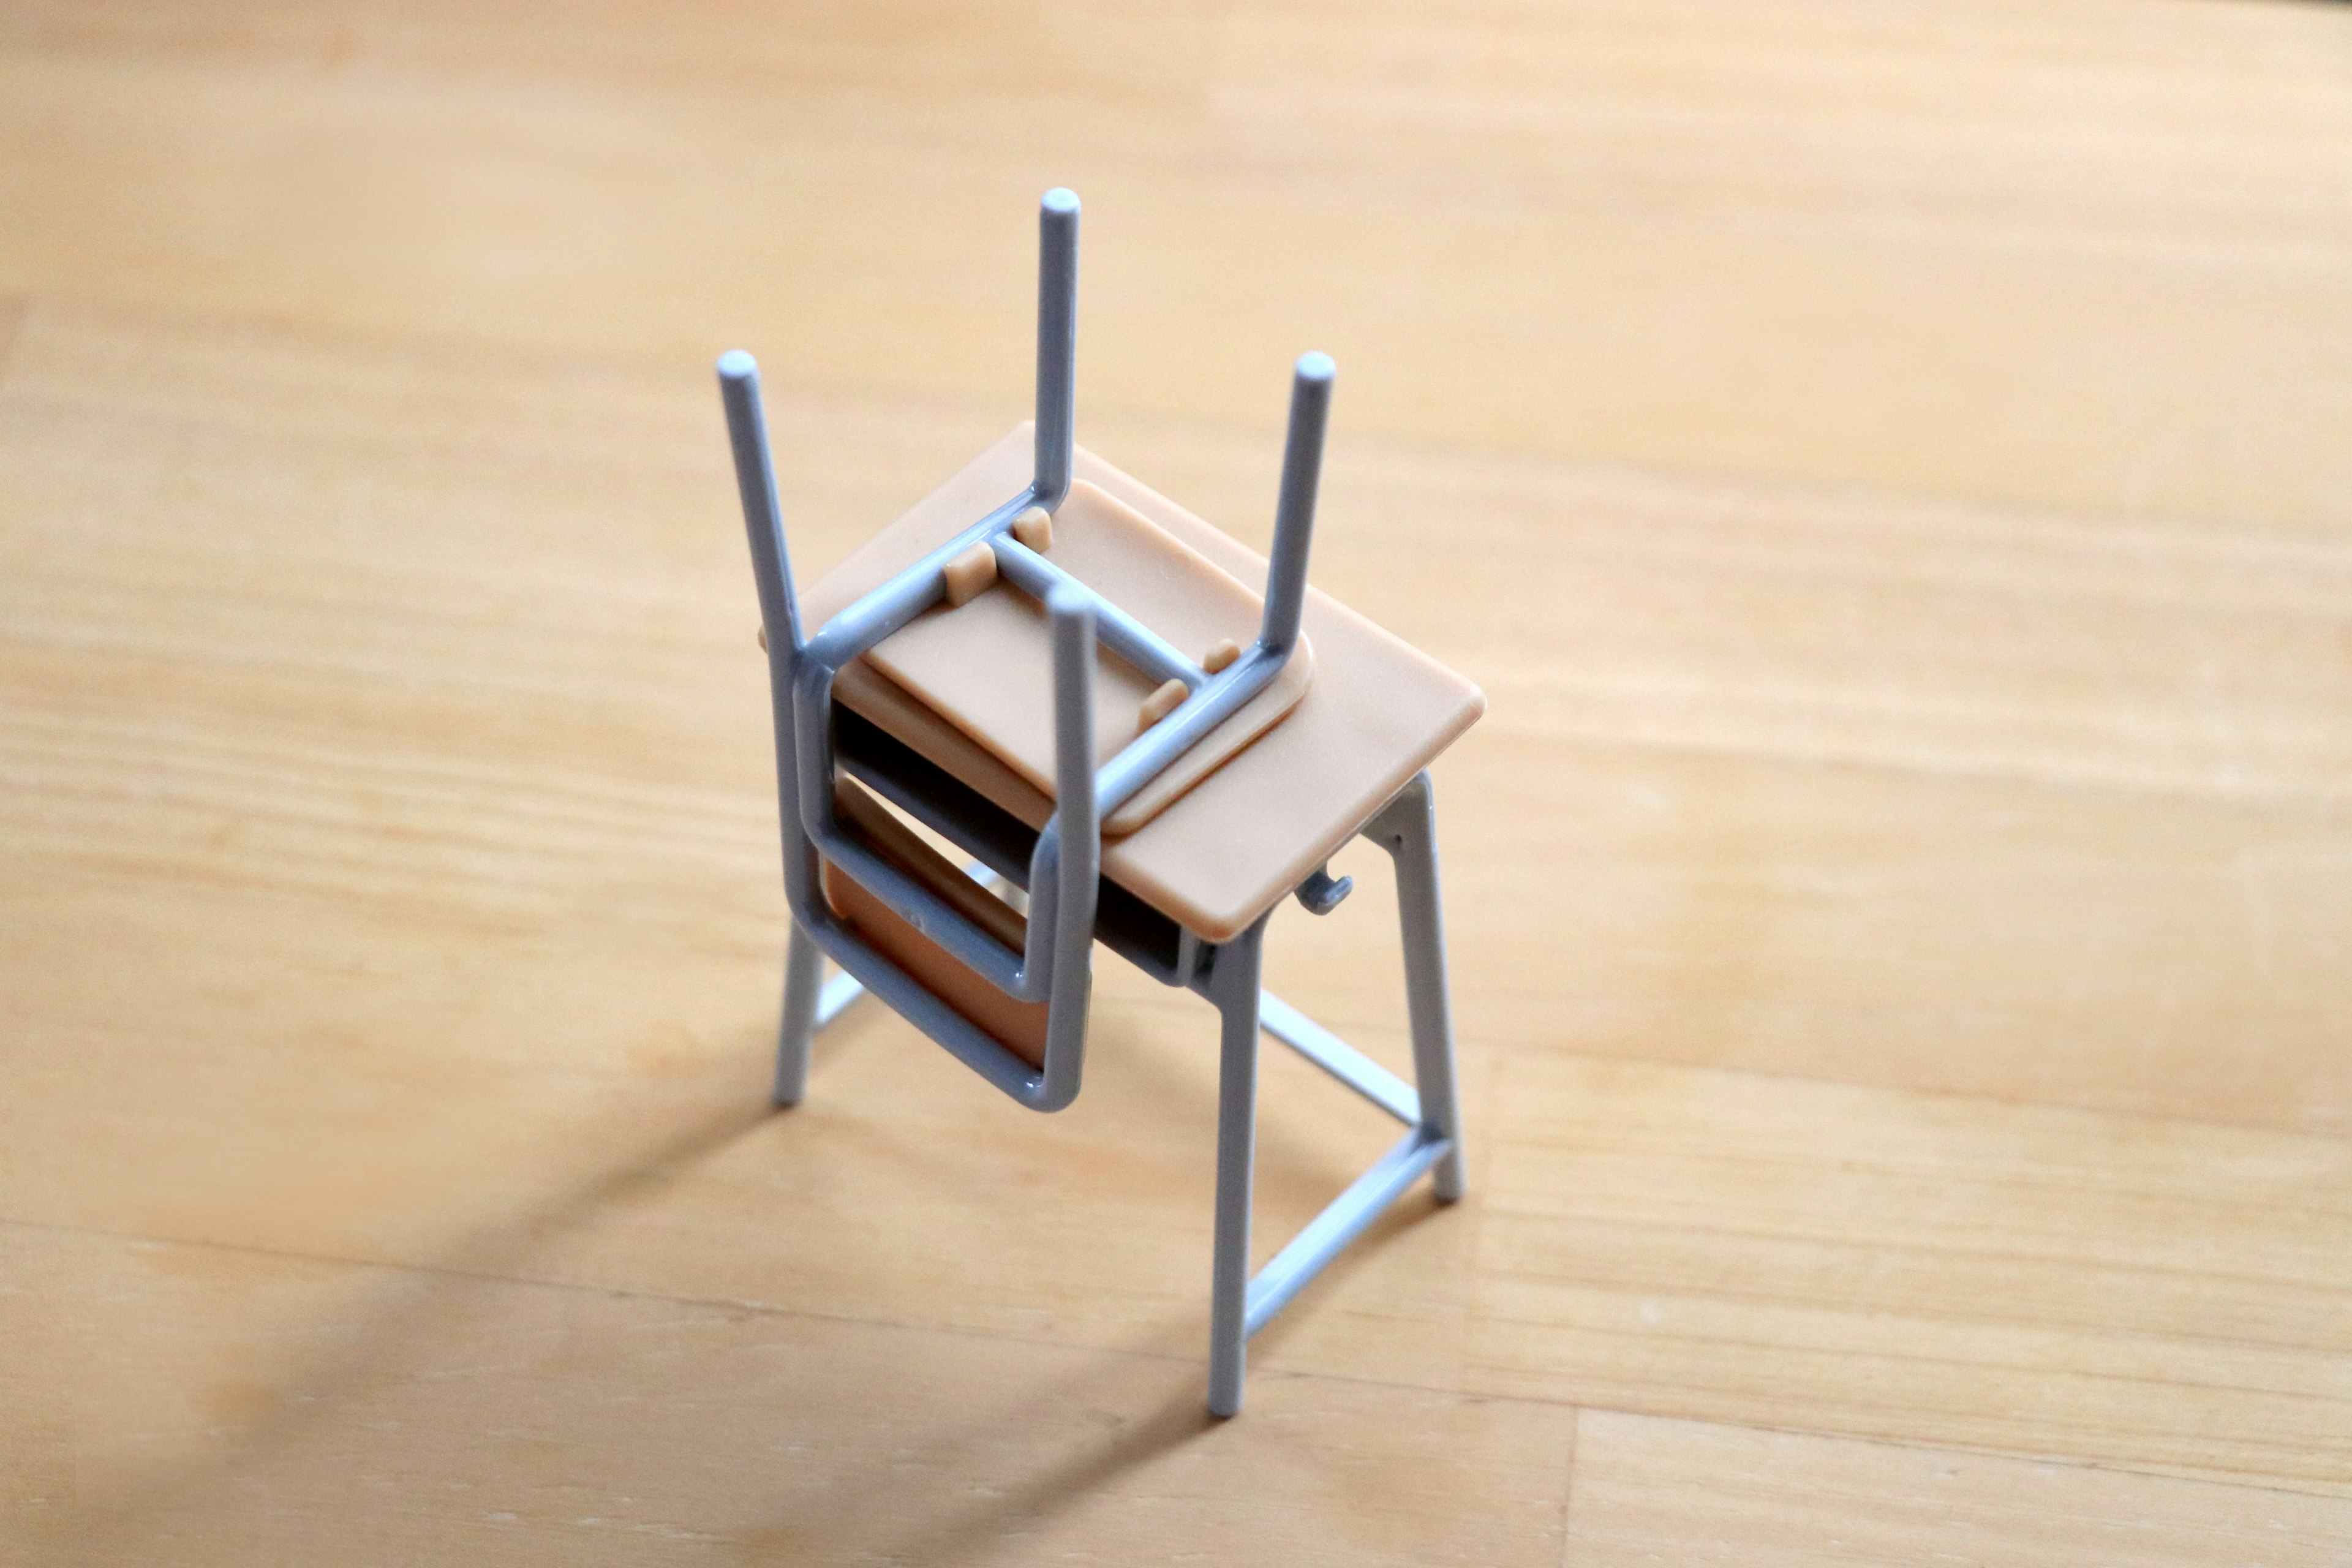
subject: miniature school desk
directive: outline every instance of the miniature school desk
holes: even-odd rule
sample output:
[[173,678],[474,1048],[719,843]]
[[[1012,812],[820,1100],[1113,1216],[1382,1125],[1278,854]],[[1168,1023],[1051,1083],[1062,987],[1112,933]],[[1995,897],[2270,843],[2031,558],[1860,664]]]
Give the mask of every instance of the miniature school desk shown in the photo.
[[[1074,443],[1077,200],[1057,189],[1042,202],[1036,417],[992,447],[805,594],[794,595],[753,361],[739,351],[719,364],[769,650],[786,889],[793,918],[775,1084],[779,1104],[802,1098],[812,1034],[863,992],[875,994],[1011,1097],[1039,1111],[1063,1109],[1080,1089],[1094,944],[1099,941],[1165,984],[1194,989],[1221,1010],[1222,1051],[1209,1408],[1231,1416],[1242,1405],[1245,1341],[1426,1172],[1441,1202],[1459,1198],[1463,1168],[1428,763],[1484,711],[1478,689],[1305,584],[1333,365],[1307,354],[1296,372],[1271,563]],[[1287,895],[1325,914],[1349,892],[1325,862],[1359,833],[1391,853],[1396,867],[1416,1088],[1260,989],[1260,948],[1269,913]],[[1408,1133],[1256,1275],[1247,1274],[1259,1031],[1273,1034],[1406,1123]],[[977,864],[958,868],[889,808],[959,845]],[[824,983],[826,954],[845,972]]]

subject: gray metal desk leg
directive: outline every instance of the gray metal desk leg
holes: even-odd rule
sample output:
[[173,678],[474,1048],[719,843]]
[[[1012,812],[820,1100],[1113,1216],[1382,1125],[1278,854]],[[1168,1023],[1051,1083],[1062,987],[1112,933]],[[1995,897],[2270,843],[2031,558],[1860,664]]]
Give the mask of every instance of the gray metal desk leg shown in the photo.
[[1433,1194],[1441,1202],[1453,1203],[1464,1195],[1465,1181],[1454,1035],[1452,1029],[1435,836],[1433,790],[1425,770],[1404,787],[1373,824],[1376,839],[1391,856],[1395,869],[1407,989],[1410,1029],[1423,1131],[1427,1135],[1450,1141],[1451,1147],[1433,1171]]
[[1209,989],[1220,1010],[1222,1027],[1214,1249],[1213,1268],[1208,1409],[1218,1417],[1233,1417],[1242,1407],[1245,1370],[1259,1019],[1261,952],[1265,922],[1263,919],[1247,931],[1215,951]]

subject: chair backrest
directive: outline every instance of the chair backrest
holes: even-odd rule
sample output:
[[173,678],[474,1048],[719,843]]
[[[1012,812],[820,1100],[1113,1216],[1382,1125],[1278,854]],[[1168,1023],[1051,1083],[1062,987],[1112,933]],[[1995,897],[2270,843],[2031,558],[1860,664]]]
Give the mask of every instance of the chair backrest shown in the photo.
[[[1211,674],[1024,542],[1070,491],[1074,450],[1077,198],[1057,188],[1042,200],[1034,458],[1029,486],[804,637],[794,595],[754,360],[736,350],[718,363],[769,652],[787,895],[793,915],[835,961],[919,1027],[1016,1100],[1039,1110],[1060,1110],[1077,1094],[1082,1073],[1103,820],[1271,682],[1297,647],[1333,367],[1323,354],[1304,355],[1296,366],[1275,536],[1259,634],[1251,647]],[[1028,918],[1016,928],[970,900],[982,889],[941,879],[961,875],[868,799],[839,790],[833,739],[833,686],[841,669],[935,605],[961,603],[993,580],[1042,602],[1053,647],[1055,807],[1030,858]],[[1173,707],[1097,769],[1091,690],[1097,642],[1169,689]]]

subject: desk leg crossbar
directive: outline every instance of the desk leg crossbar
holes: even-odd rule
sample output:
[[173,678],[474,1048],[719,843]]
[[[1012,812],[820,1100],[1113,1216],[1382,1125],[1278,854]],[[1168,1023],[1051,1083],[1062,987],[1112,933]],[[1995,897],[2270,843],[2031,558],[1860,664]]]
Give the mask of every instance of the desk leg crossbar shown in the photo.
[[[1261,987],[1264,919],[1231,942],[1211,949],[1197,988],[1218,1006],[1221,1016],[1220,1100],[1208,1405],[1216,1415],[1232,1416],[1242,1407],[1247,1340],[1272,1320],[1308,1282],[1428,1173],[1438,1201],[1451,1204],[1464,1193],[1458,1096],[1444,954],[1432,790],[1425,773],[1410,782],[1361,831],[1394,860],[1416,1088]],[[1257,1272],[1249,1274],[1260,1032],[1271,1034],[1409,1127],[1406,1134]],[[863,993],[858,981],[845,973],[824,980],[818,945],[795,927],[790,952],[777,1079],[778,1103],[797,1103],[804,1085],[810,1037]]]
[[[1260,987],[1264,921],[1213,952],[1204,991],[1219,1006],[1223,1021],[1215,1242],[1212,1289],[1209,1408],[1219,1416],[1233,1416],[1242,1406],[1248,1341],[1327,1265],[1370,1227],[1427,1172],[1439,1202],[1454,1202],[1463,1192],[1459,1105],[1445,970],[1432,794],[1426,773],[1417,776],[1362,831],[1395,861],[1417,1089]],[[1253,1277],[1249,1276],[1258,1042],[1261,1031],[1273,1035],[1409,1126],[1407,1133]]]

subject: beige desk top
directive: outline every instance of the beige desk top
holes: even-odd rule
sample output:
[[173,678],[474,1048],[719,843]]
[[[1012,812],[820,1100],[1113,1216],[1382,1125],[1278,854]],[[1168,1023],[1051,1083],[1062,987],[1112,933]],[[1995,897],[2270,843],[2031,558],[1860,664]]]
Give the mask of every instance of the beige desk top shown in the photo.
[[[0,1561],[101,1565],[1378,1564],[1380,1568],[1850,1568],[1857,1563],[2342,1568],[2352,1538],[2352,7],[2246,0],[1722,0],[753,5],[500,0],[11,0],[0,43]],[[1487,691],[1493,710],[1436,764],[1471,1173],[1462,1206],[1403,1211],[1255,1342],[1250,1415],[1214,1429],[1199,1416],[1218,1051],[1206,1007],[1103,964],[1085,1095],[1062,1116],[1022,1112],[893,1019],[854,1011],[820,1042],[807,1103],[764,1110],[784,918],[756,612],[710,363],[735,345],[761,355],[797,562],[812,584],[1027,407],[1036,194],[1060,182],[1086,196],[1079,428],[1125,468],[1263,549],[1292,357],[1319,347],[1341,367],[1314,582]],[[1275,913],[1268,985],[1396,1068],[1407,1065],[1384,856],[1340,850],[1361,890],[1329,919]],[[1269,1046],[1255,1214],[1271,1248],[1393,1136],[1380,1114]]]
[[[1311,586],[1302,625],[1318,651],[1312,681],[1286,716],[1132,835],[1105,844],[1104,872],[1208,941],[1235,937],[1342,846],[1392,794],[1469,728],[1486,707],[1476,687]],[[803,616],[811,629],[1018,491],[1028,479],[1032,437],[1026,423],[1014,428],[803,595]],[[875,679],[841,683],[841,699],[1035,826],[1051,814],[1046,797],[923,707]],[[1263,584],[1266,561],[1172,501],[1081,447],[1076,470],[1246,584]]]

